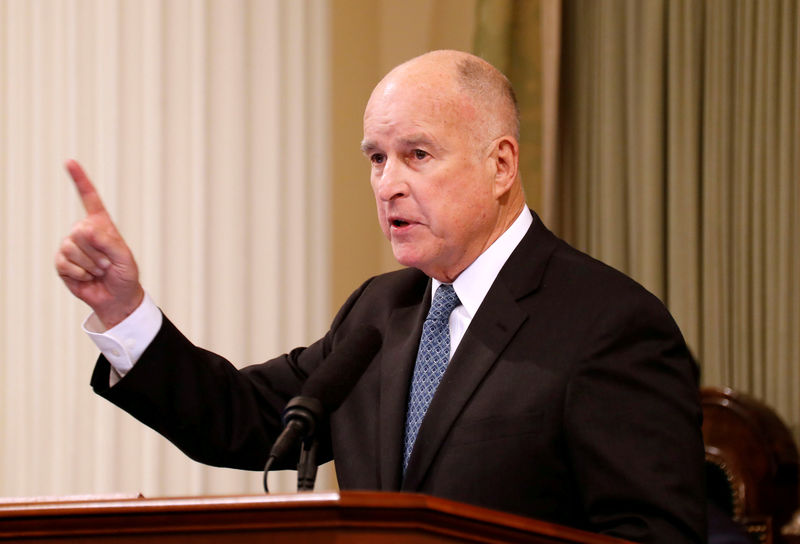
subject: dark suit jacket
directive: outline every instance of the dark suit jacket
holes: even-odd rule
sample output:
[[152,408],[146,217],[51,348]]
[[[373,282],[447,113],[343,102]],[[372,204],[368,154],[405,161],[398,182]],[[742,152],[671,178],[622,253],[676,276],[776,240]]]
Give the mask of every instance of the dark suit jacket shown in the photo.
[[660,301],[626,276],[579,252],[551,234],[534,215],[534,223],[497,277],[452,359],[420,429],[405,479],[401,477],[403,427],[409,385],[422,325],[430,303],[430,279],[412,268],[375,277],[363,284],[342,307],[326,336],[310,346],[240,371],[222,358],[192,345],[168,320],[133,369],[114,388],[108,389],[108,363],[101,357],[92,380],[95,390],[171,440],[192,458],[208,464],[260,470],[280,426],[280,411],[324,357],[353,330],[371,323],[384,333],[383,346],[342,406],[332,415],[329,436],[324,441],[325,457],[334,457],[342,489],[408,490],[449,498],[643,542],[683,543],[705,541],[705,510],[702,443],[696,368],[678,329]]

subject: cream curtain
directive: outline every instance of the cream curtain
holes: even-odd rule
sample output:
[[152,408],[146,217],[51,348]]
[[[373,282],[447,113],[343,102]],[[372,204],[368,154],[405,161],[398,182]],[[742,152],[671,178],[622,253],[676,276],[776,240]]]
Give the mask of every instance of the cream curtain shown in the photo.
[[60,241],[83,211],[61,164],[72,155],[83,162],[138,259],[144,284],[155,300],[191,339],[242,363],[254,362],[317,338],[328,326],[328,146],[328,2],[324,0],[144,0],[1,0],[0,5],[0,496],[122,492],[161,495],[259,492],[260,474],[212,469],[195,464],[153,432],[91,393],[87,382],[97,351],[79,329],[88,309],[70,297],[53,270],[53,256]]
[[664,300],[675,316],[702,367],[704,384],[730,386],[753,394],[773,406],[797,433],[800,426],[800,179],[800,7],[796,0],[670,0],[564,0],[562,13],[557,174],[553,197],[544,199],[551,226],[578,247],[632,275]]

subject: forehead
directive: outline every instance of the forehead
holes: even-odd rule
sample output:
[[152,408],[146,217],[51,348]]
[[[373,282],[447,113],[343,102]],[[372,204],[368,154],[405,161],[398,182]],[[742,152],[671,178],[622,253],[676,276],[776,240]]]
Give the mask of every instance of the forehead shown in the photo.
[[437,139],[455,135],[464,135],[470,133],[476,116],[476,109],[469,97],[455,88],[450,79],[444,79],[440,76],[427,80],[401,78],[384,81],[374,91],[367,105],[364,116],[364,130],[365,142],[384,137],[394,137],[402,139],[417,139],[423,137]]

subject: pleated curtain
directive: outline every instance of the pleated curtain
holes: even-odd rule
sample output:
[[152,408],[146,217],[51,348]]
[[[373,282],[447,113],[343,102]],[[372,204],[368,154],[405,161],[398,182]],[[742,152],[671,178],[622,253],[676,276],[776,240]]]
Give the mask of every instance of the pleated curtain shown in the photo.
[[[0,496],[143,492],[147,496],[258,492],[261,474],[207,468],[194,463],[159,436],[92,393],[87,383],[97,351],[79,328],[89,309],[69,295],[54,272],[53,257],[61,239],[84,212],[62,164],[70,156],[82,161],[137,258],[146,290],[192,341],[219,352],[238,364],[260,361],[318,338],[327,328],[330,312],[326,271],[329,267],[328,4],[326,0],[166,0],[1,0],[0,5]],[[291,489],[291,476],[272,489]]]
[[[557,100],[539,100],[543,120],[553,115],[558,122],[533,126],[541,135],[543,157],[555,156],[552,169],[545,165],[527,175],[541,178],[542,213],[549,225],[577,247],[633,276],[662,299],[674,315],[700,365],[704,385],[727,386],[752,394],[774,408],[796,433],[800,427],[800,4],[795,0],[532,0],[508,2],[516,35],[528,32],[544,35],[533,54],[519,39],[510,43],[512,57],[533,58],[545,67],[557,47],[557,69],[544,73],[557,79]],[[517,88],[526,89],[527,82],[513,69],[510,75]],[[559,33],[552,33],[553,18],[541,17],[555,6]],[[502,38],[502,32],[493,38],[480,30],[475,42]],[[523,15],[539,9],[539,18]],[[480,24],[493,26],[485,17]]]

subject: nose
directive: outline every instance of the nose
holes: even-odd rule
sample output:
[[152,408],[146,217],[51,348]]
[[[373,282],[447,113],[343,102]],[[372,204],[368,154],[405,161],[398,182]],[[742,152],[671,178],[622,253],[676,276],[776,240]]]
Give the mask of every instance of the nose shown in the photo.
[[375,191],[378,198],[383,201],[390,201],[407,195],[408,187],[405,178],[405,174],[402,161],[388,158],[380,172],[375,174]]

